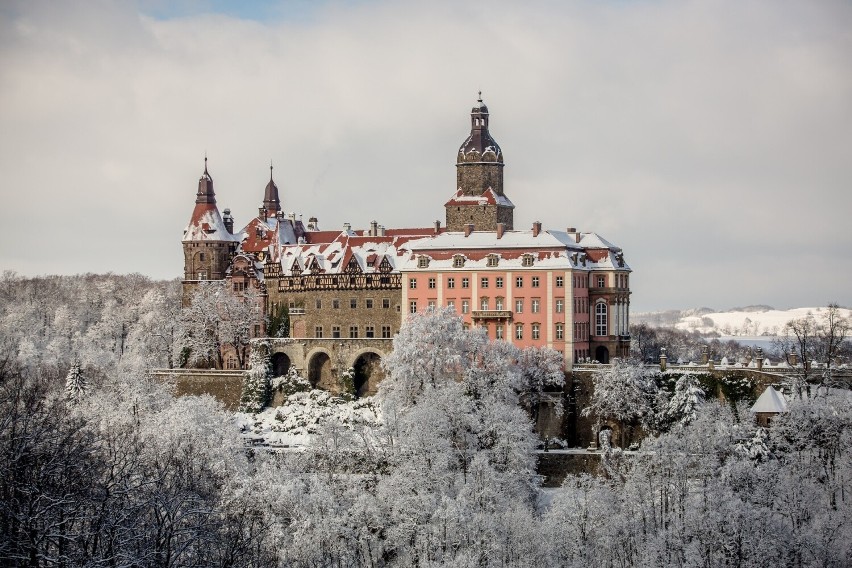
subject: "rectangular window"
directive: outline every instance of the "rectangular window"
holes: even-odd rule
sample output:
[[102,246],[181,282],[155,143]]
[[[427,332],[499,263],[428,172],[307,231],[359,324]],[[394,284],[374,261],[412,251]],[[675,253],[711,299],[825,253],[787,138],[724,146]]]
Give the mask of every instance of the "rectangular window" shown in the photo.
[[436,287],[436,280],[434,277],[430,277],[428,280],[428,288],[431,289],[435,289]]
[[462,314],[466,314],[469,313],[469,300],[462,300]]
[[561,323],[557,323],[555,327],[555,331],[556,339],[561,341],[564,337],[564,325]]
[[365,337],[368,338],[374,338],[375,335],[373,326],[366,326],[365,329]]
[[261,333],[261,326],[259,325],[255,325],[254,328],[254,337],[259,337]]
[[447,288],[452,289],[455,287],[455,278],[451,277],[450,276],[447,280]]
[[323,327],[321,326],[316,326],[315,331],[315,337],[318,338],[323,338]]
[[341,337],[341,333],[340,326],[332,326],[332,337],[335,338],[339,338]]
[[373,308],[373,299],[367,299],[365,300],[366,306],[366,308],[371,309]]
[[461,285],[462,283],[462,288],[466,289],[469,288],[469,278],[465,277],[462,279]]
[[484,297],[480,299],[480,309],[484,311],[489,309],[488,305],[490,300],[486,297]]
[[455,309],[455,300],[453,299],[447,301],[447,307],[450,308]]
[[322,300],[319,298],[318,297],[315,301],[315,306],[317,310],[322,309]]
[[410,289],[416,289],[417,287],[417,282],[416,278],[411,278],[409,281],[409,285]]
[[503,310],[504,308],[504,298],[498,296],[495,300],[495,309],[498,310]]
[[531,286],[535,288],[539,287],[540,281],[539,277],[538,276],[534,276],[530,279],[532,280],[531,285]]
[[350,308],[352,309],[356,309],[357,307],[357,299],[353,298],[351,299],[350,300]]
[[391,330],[390,326],[384,325],[381,328],[382,338],[386,339],[391,337]]
[[523,339],[523,324],[516,324],[515,327],[515,337],[518,341]]
[[540,311],[540,299],[536,298],[532,299],[531,307],[532,313],[539,313]]
[[428,302],[427,306],[429,310],[435,310],[437,300],[435,299],[429,299]]
[[598,276],[597,281],[597,286],[601,288],[605,287],[606,283],[606,279],[605,276]]
[[358,333],[359,331],[358,326],[350,326],[349,331],[349,337],[352,338],[358,338]]
[[489,278],[485,277],[482,277],[481,280],[481,288],[488,288],[489,286]]
[[558,287],[563,287],[563,277],[561,276],[556,276],[555,281],[555,286]]
[[540,324],[532,324],[531,331],[532,329],[532,340],[536,340],[540,339]]
[[523,313],[523,299],[516,299],[515,304],[515,312],[518,313]]
[[519,277],[521,276],[517,277],[516,278],[516,287],[519,288],[523,287],[523,277]]
[[555,309],[556,313],[562,313],[564,309],[564,301],[561,299],[556,299],[555,304]]
[[503,282],[504,282],[502,277],[496,277],[495,280],[495,284],[496,288],[503,288]]
[[409,311],[413,314],[417,312],[417,301],[415,300],[411,301],[410,302],[410,307]]
[[332,302],[332,308],[335,309],[339,309],[340,307],[340,303],[339,299],[333,299]]
[[390,299],[386,298],[383,298],[382,301],[382,308],[385,309],[389,309],[390,307]]
[[495,334],[495,338],[499,340],[503,339],[504,337],[504,325],[502,324],[497,324],[496,327]]

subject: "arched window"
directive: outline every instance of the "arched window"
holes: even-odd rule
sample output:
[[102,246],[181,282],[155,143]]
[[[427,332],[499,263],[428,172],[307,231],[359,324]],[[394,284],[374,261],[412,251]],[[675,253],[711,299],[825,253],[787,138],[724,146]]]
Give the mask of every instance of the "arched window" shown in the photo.
[[605,302],[601,301],[596,304],[595,309],[596,336],[604,336],[608,335],[607,330],[607,306]]

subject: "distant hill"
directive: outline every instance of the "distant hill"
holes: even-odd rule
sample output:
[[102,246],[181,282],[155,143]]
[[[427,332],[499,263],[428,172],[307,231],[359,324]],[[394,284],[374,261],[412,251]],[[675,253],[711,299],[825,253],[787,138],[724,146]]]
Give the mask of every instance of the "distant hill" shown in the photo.
[[[723,311],[716,311],[710,308],[701,308],[685,310],[671,310],[630,314],[633,323],[645,323],[653,327],[674,327],[681,330],[694,331],[704,334],[739,336],[747,336],[776,335],[782,332],[786,323],[794,319],[805,317],[809,312],[818,318],[826,307],[809,307],[778,310],[766,305],[752,305]],[[841,307],[840,312],[845,317],[852,317],[852,310]]]

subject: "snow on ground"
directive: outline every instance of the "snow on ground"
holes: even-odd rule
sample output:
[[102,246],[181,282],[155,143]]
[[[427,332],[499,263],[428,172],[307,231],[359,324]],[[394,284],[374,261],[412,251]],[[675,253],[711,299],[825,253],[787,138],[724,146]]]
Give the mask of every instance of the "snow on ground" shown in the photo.
[[[715,312],[686,316],[680,318],[675,327],[682,330],[691,331],[697,330],[702,333],[715,332],[725,335],[736,336],[748,336],[775,335],[782,333],[787,322],[805,317],[810,313],[818,319],[826,312],[826,307],[806,307],[783,310],[772,309],[761,311],[737,311]],[[839,313],[843,317],[852,317],[852,310],[841,308]]]
[[276,447],[301,448],[308,445],[312,437],[322,431],[323,427],[332,423],[340,425],[349,430],[354,430],[360,426],[373,427],[381,423],[380,409],[371,396],[349,401],[320,390],[312,390],[305,392],[298,392],[289,396],[282,406],[268,408],[257,414],[245,413],[236,413],[236,423],[245,438],[252,444]]

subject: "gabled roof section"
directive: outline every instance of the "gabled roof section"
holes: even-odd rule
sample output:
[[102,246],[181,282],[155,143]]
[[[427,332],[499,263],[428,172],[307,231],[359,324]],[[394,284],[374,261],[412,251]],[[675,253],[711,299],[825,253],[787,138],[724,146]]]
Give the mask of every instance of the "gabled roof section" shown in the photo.
[[775,390],[772,386],[768,386],[750,409],[752,413],[784,413],[788,412],[787,404],[782,394]]
[[489,205],[499,205],[514,208],[514,204],[504,195],[497,194],[493,189],[489,187],[479,196],[466,195],[460,187],[452,198],[445,203],[445,207],[452,206]]

